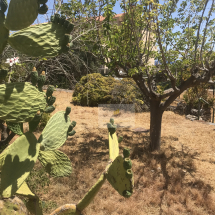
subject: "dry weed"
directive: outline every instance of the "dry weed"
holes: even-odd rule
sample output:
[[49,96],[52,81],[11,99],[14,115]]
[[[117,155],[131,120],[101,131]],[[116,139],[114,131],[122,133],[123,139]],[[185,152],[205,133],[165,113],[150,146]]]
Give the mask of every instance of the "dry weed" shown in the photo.
[[[198,215],[215,214],[215,195],[214,191],[215,183],[215,162],[212,162],[212,155],[215,148],[214,135],[214,127],[209,125],[188,121],[182,116],[169,112],[165,112],[163,118],[161,152],[152,154],[149,150],[149,133],[136,133],[132,131],[133,127],[124,129],[124,128],[117,129],[117,136],[123,136],[123,140],[120,144],[120,155],[124,146],[131,149],[131,156],[133,167],[135,186],[133,195],[128,199],[122,197],[106,182],[92,202],[83,212],[84,215],[134,215],[157,214],[176,215],[191,214]],[[73,172],[70,177],[55,179],[51,179],[51,183],[47,194],[41,193],[40,197],[45,201],[51,200],[57,202],[58,206],[68,203],[77,203],[95,183],[105,168],[109,159],[108,146],[108,134],[107,129],[98,128],[97,108],[73,106],[69,104],[75,110],[70,114],[71,120],[77,121],[76,132],[77,132],[73,138],[67,140],[66,147],[59,148],[70,157],[73,168]],[[135,127],[140,127],[149,128],[149,113],[135,113],[136,119]],[[61,100],[59,95],[56,95],[58,104],[56,112],[60,110],[60,104],[66,105],[67,100]],[[50,209],[45,215],[51,212]]]

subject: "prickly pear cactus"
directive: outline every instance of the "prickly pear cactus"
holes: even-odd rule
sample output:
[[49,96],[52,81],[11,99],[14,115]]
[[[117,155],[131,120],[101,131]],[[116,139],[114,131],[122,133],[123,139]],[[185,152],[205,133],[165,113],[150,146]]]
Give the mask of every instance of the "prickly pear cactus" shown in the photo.
[[3,12],[3,11],[0,10],[0,33],[1,31],[0,36],[0,54],[2,53],[6,45],[7,45],[7,41],[9,37],[9,31],[5,26],[4,24],[5,20],[5,16]]
[[16,31],[27,27],[33,23],[37,17],[38,16],[39,4],[38,0],[11,0],[10,2],[8,11],[5,24],[5,27],[10,30]]
[[67,139],[68,135],[68,130],[70,126],[71,122],[69,116],[65,114],[67,113],[64,111],[60,111],[56,113],[50,118],[50,119],[47,124],[38,140],[39,143],[41,143],[41,150],[47,151],[48,150],[54,150],[58,148],[64,144]]
[[33,86],[36,86],[38,81],[38,72],[37,72],[35,67],[34,67],[32,72],[31,73],[31,82]]
[[131,170],[131,162],[128,158],[124,160],[122,156],[118,156],[113,162],[109,168],[108,170],[107,179],[109,182],[118,193],[123,196],[127,198],[131,196],[132,195],[134,183],[133,178],[133,174]]
[[12,197],[12,198],[0,200],[0,206],[1,204],[0,210],[0,214],[3,215],[26,215],[28,214],[28,210],[25,205],[23,201],[17,197]]
[[32,120],[37,112],[38,111],[42,111],[45,109],[46,105],[46,100],[45,95],[43,92],[39,92],[36,88],[29,83],[25,82],[26,83],[17,82],[19,83],[12,83],[4,84],[0,85],[0,119],[6,121],[15,123],[19,123],[28,122]]
[[0,0],[0,8],[3,13],[7,10],[8,5],[7,0]]
[[13,123],[7,122],[7,126],[11,131],[20,136],[23,135],[22,129],[21,128],[22,124],[18,123]]
[[70,175],[72,172],[72,168],[70,159],[67,156],[67,155],[62,152],[58,150],[53,150],[51,151],[40,151],[39,154],[38,158],[41,163],[46,170],[46,171],[50,176],[55,177],[63,177],[70,176]]
[[107,124],[108,129],[109,133],[109,156],[111,160],[114,160],[119,154],[119,145],[118,140],[116,134],[116,125],[114,125],[114,119],[111,118],[110,121],[111,122]]
[[70,45],[69,43],[70,37],[68,34],[73,30],[73,25],[66,20],[63,24],[60,24],[59,21],[62,18],[57,16],[59,14],[55,14],[55,19],[53,18],[51,23],[47,23],[31,26],[17,32],[13,34],[9,37],[8,42],[13,48],[27,55],[35,57],[53,57],[58,55],[69,50]]
[[36,138],[33,133],[29,132],[28,132],[18,138],[1,153],[1,157],[3,157],[2,167],[1,172],[1,184],[0,188],[1,196],[4,198],[8,198],[15,194],[17,191],[21,186],[30,173],[30,172],[33,168],[39,154],[40,146],[40,144],[38,143]]
[[33,193],[32,192],[28,186],[26,182],[23,182],[23,183],[17,191],[16,194],[18,194],[30,197],[34,197],[36,195]]
[[57,214],[66,215],[81,215],[81,214],[77,209],[75,204],[65,204],[65,205],[57,209],[49,215],[59,215]]
[[39,8],[38,13],[41,14],[46,14],[46,13],[48,10],[48,6],[45,4],[44,4]]
[[133,191],[133,187],[134,183],[132,169],[131,171],[132,164],[130,159],[129,158],[130,153],[129,149],[125,148],[123,151],[124,158],[121,158],[123,157],[119,155],[119,143],[120,142],[122,141],[123,137],[119,137],[119,142],[118,141],[116,134],[116,125],[114,125],[114,120],[112,117],[107,125],[109,133],[109,154],[110,160],[112,160],[113,161],[108,170],[107,177],[107,178],[109,182],[119,194],[125,197],[130,197]]
[[8,73],[8,70],[0,69],[0,84],[1,82],[1,81],[5,79]]

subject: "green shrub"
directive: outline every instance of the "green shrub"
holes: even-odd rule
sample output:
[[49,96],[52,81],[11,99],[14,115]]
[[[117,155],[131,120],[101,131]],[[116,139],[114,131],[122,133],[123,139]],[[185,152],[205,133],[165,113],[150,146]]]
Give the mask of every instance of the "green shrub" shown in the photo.
[[40,131],[44,129],[49,120],[51,116],[50,113],[44,113],[43,112],[42,117],[37,129]]
[[213,105],[214,101],[214,99],[213,98],[209,98],[208,95],[207,89],[209,88],[208,84],[202,84],[197,87],[189,88],[183,96],[185,101],[187,104],[187,109],[188,113],[191,109],[198,109],[199,99],[200,97],[207,101],[209,104],[209,105],[205,103],[201,102],[200,104],[200,108],[206,109],[204,108],[209,108],[209,106]]
[[[73,104],[77,105],[86,106],[88,105],[92,107],[98,106],[98,104],[135,104],[135,108],[137,112],[138,107],[142,106],[144,102],[144,98],[141,92],[133,79],[129,78],[124,78],[120,81],[115,79],[111,76],[105,77],[98,73],[93,73],[82,77],[79,83],[76,84],[72,100]],[[87,99],[88,96],[88,101]]]

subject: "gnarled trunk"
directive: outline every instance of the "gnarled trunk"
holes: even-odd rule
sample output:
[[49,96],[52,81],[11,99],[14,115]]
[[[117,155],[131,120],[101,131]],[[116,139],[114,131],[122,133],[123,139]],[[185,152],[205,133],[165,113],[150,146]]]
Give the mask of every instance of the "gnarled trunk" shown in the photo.
[[150,145],[151,151],[160,150],[161,130],[162,116],[164,111],[161,109],[160,105],[160,101],[150,99],[150,138],[151,140]]

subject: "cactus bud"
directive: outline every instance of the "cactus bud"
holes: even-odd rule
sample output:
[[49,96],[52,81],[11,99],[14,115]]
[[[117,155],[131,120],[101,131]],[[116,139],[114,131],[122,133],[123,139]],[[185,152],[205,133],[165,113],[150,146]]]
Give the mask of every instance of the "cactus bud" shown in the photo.
[[67,134],[69,135],[67,136],[73,136],[76,132],[77,131],[73,130]]
[[130,155],[130,149],[126,148],[123,149],[123,154],[124,158],[128,158]]
[[56,16],[52,15],[50,19],[51,22],[54,22],[54,17]]
[[110,118],[110,122],[113,126],[114,123],[114,119],[112,118]]
[[129,179],[131,179],[133,176],[132,170],[131,169],[127,169],[126,173],[126,177]]
[[121,135],[118,139],[118,143],[121,143],[123,139],[123,137]]
[[67,107],[65,113],[67,115],[69,115],[71,111],[71,107]]
[[69,33],[67,34],[71,33],[72,29],[73,31],[74,25],[71,23],[69,23],[66,29],[66,33]]
[[41,75],[38,77],[38,87],[39,91],[43,92],[42,91],[42,88],[46,80],[45,71],[42,71]]
[[44,112],[46,113],[50,113],[54,111],[55,109],[55,107],[51,105],[52,106],[48,106],[45,110]]
[[124,167],[127,171],[127,169],[131,169],[132,165],[131,160],[129,158],[125,158],[123,164]]
[[59,24],[63,25],[66,19],[66,16],[62,15],[59,20]]
[[69,26],[70,22],[67,20],[66,19],[63,26],[66,28]]
[[76,122],[74,121],[73,120],[68,129],[68,132],[71,132],[76,125]]
[[36,85],[38,81],[38,72],[37,72],[35,67],[34,67],[31,73],[31,81],[33,86],[37,86]]
[[52,96],[53,93],[55,89],[54,86],[50,85],[49,85],[46,92],[46,96],[48,97]]
[[60,17],[60,15],[59,14],[55,14],[54,17],[54,23],[57,23],[55,24],[59,23]]
[[48,6],[45,4],[44,4],[38,9],[38,13],[44,15],[42,14],[46,14],[48,10]]
[[52,96],[47,100],[48,107],[49,106],[50,106],[54,104],[56,100],[56,97]]

